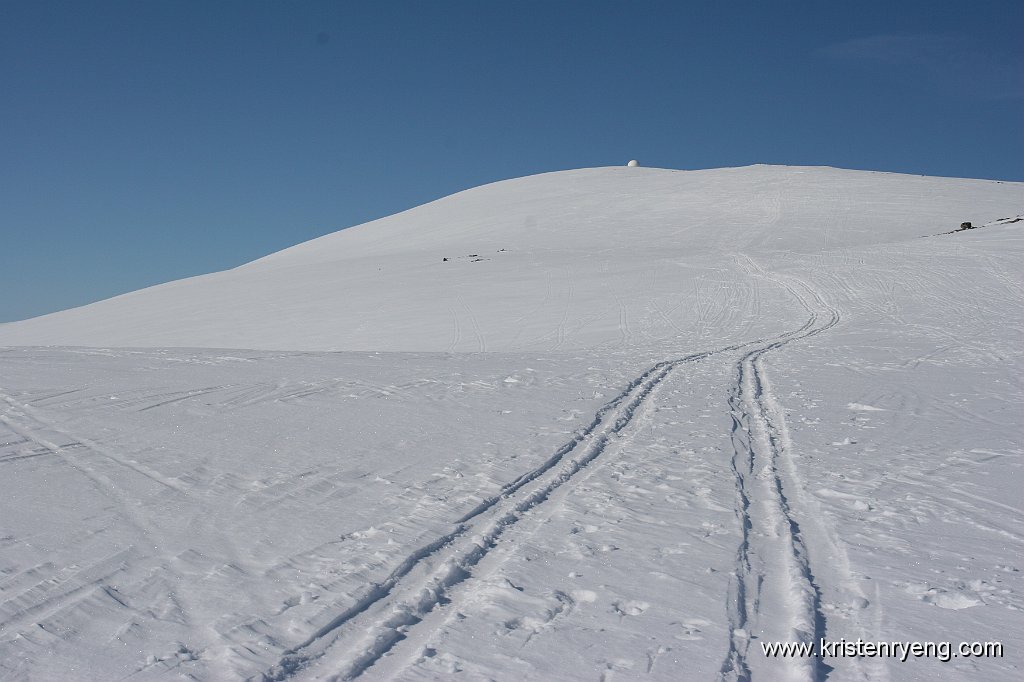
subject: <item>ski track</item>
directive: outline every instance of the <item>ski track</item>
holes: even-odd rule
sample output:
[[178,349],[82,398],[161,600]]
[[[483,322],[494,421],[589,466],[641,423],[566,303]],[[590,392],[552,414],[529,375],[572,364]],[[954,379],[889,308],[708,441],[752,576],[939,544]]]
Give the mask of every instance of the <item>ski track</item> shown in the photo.
[[263,680],[285,680],[308,673],[342,680],[353,679],[368,670],[406,636],[406,631],[417,624],[434,608],[448,602],[452,588],[472,577],[469,571],[494,548],[501,536],[522,519],[523,515],[549,498],[554,491],[572,482],[578,473],[605,452],[613,437],[629,425],[656,387],[678,367],[747,345],[740,344],[657,363],[650,367],[596,413],[592,421],[539,466],[505,485],[501,493],[485,500],[456,522],[453,530],[411,553],[386,579],[368,588],[356,602],[295,648],[287,652],[275,666],[263,675]]
[[461,328],[457,312],[453,307],[449,306],[449,311],[452,317],[452,329],[451,340],[446,349],[446,353],[454,353],[456,348],[460,342],[462,337]]
[[[0,421],[17,434],[26,439],[34,442],[68,462],[71,466],[80,471],[102,487],[112,491],[118,491],[117,487],[80,460],[70,455],[69,450],[83,448],[182,495],[187,495],[186,490],[178,481],[160,474],[146,467],[126,460],[119,456],[107,451],[98,444],[84,438],[76,437],[59,430],[38,415],[31,406],[20,403],[7,394],[0,392],[0,399],[8,404],[10,413],[20,420],[18,422],[6,415],[0,415]],[[209,388],[198,392],[190,392],[189,397],[210,392]],[[67,441],[62,445],[55,444],[54,440]],[[160,405],[175,401],[165,401]]]
[[486,341],[475,313],[471,307],[467,304],[461,296],[458,296],[458,303],[466,312],[469,318],[471,324],[474,337],[478,346],[477,351],[482,353],[487,351],[487,346]]
[[[350,680],[369,672],[402,641],[424,642],[443,619],[431,618],[459,597],[456,588],[474,578],[473,570],[530,511],[549,500],[556,491],[563,497],[584,477],[580,473],[600,460],[613,444],[622,444],[623,430],[650,415],[657,388],[677,369],[722,353],[742,353],[736,361],[727,402],[731,415],[732,469],[735,488],[734,511],[741,531],[725,607],[730,636],[718,679],[724,681],[750,681],[759,671],[748,655],[753,631],[783,623],[790,641],[815,642],[826,635],[827,626],[821,591],[800,524],[814,519],[819,540],[841,550],[802,497],[784,412],[773,390],[764,359],[771,352],[822,333],[840,323],[841,315],[806,282],[791,275],[768,273],[747,256],[735,255],[735,261],[750,280],[747,286],[723,285],[714,300],[727,299],[718,311],[704,300],[700,284],[695,284],[694,304],[700,326],[729,324],[744,294],[759,299],[758,280],[783,287],[808,315],[802,326],[772,338],[762,338],[655,363],[630,382],[565,443],[538,466],[520,475],[453,523],[450,531],[410,552],[382,581],[367,586],[353,603],[284,654],[269,669],[251,679],[273,680],[314,679]],[[38,444],[38,452],[0,459],[0,463],[28,457],[55,456],[90,479],[99,491],[118,505],[143,542],[149,541],[152,531],[135,512],[135,500],[125,498],[119,486],[104,472],[112,463],[183,495],[182,483],[111,453],[98,444],[58,430],[32,406],[0,392],[0,403],[8,407],[0,420],[19,440]],[[236,389],[228,404],[295,399],[348,388],[335,381],[312,385],[262,385],[237,393],[237,386],[214,386],[146,398],[159,400],[140,409],[146,410],[228,389]],[[793,679],[824,680],[832,670],[819,659],[786,659]],[[424,380],[401,386],[359,386],[365,394],[379,396],[418,387]],[[618,297],[619,329],[625,343],[633,337],[623,301]],[[453,330],[448,351],[453,353],[463,338],[458,312],[451,307]],[[487,348],[473,310],[462,302],[481,353]],[[848,565],[830,568],[847,588],[852,582]],[[556,334],[556,346],[565,344],[567,311]],[[94,588],[90,583],[71,586],[72,594]],[[83,458],[75,452],[80,448],[100,457]],[[674,328],[670,318],[660,307],[655,311]],[[845,560],[844,550],[833,553]]]
[[[729,645],[718,678],[724,682],[752,680],[752,672],[748,660],[752,628],[766,625],[760,620],[765,601],[784,607],[787,631],[779,639],[814,643],[826,634],[826,620],[821,605],[821,591],[813,571],[801,527],[792,508],[800,493],[794,484],[791,445],[783,412],[772,391],[763,356],[796,340],[808,339],[837,325],[841,318],[837,310],[825,302],[808,284],[795,278],[769,275],[746,256],[736,256],[740,266],[750,274],[781,284],[809,314],[805,325],[745,353],[735,365],[735,380],[728,400],[732,414],[733,471],[736,489],[735,509],[741,532],[729,594],[727,613],[730,630]],[[831,669],[819,659],[786,659],[792,679],[825,680]],[[781,614],[770,612],[764,617],[777,622]]]
[[[784,287],[809,315],[803,326],[770,339],[760,339],[653,364],[597,412],[591,422],[537,467],[505,485],[499,495],[491,496],[454,523],[453,530],[411,552],[385,579],[368,587],[351,605],[283,656],[257,680],[319,679],[351,680],[370,670],[434,610],[449,605],[456,587],[473,578],[472,570],[529,511],[548,500],[558,489],[576,484],[579,473],[602,456],[618,434],[646,410],[656,388],[677,368],[720,354],[755,346],[736,361],[736,378],[727,401],[732,413],[733,468],[736,488],[735,512],[742,532],[726,609],[731,635],[720,673],[721,680],[751,680],[748,662],[749,628],[758,621],[763,596],[774,590],[773,598],[785,607],[787,627],[800,641],[814,641],[826,633],[820,595],[798,520],[790,507],[799,496],[784,477],[795,472],[788,462],[791,448],[782,410],[773,394],[762,356],[791,342],[815,336],[838,324],[841,316],[806,283],[791,276],[769,275],[746,256],[737,256],[737,261],[748,274]],[[830,669],[815,660],[790,661],[798,678],[824,680]],[[751,509],[764,506],[770,513],[771,529]],[[766,572],[764,560],[783,568],[778,574]],[[431,634],[416,632],[416,642]]]

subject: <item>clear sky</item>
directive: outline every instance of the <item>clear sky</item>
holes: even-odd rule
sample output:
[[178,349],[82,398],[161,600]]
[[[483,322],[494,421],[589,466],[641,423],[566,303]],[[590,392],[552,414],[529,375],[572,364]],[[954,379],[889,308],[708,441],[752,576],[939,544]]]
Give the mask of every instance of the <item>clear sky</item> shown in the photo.
[[482,0],[290,2],[0,0],[0,322],[31,317],[177,278],[229,268],[296,243],[492,181],[552,170],[623,164],[632,157],[649,166],[690,169],[762,163],[822,165],[936,175],[1024,181],[1024,3],[987,1],[634,1]]

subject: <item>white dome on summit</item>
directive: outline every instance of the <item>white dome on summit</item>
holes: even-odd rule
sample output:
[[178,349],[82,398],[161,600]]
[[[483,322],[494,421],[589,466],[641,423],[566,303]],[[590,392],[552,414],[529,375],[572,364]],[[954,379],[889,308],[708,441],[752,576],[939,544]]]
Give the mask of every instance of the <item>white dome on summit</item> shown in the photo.
[[627,167],[636,167],[639,165],[637,160],[633,159],[635,160],[631,160],[627,163]]

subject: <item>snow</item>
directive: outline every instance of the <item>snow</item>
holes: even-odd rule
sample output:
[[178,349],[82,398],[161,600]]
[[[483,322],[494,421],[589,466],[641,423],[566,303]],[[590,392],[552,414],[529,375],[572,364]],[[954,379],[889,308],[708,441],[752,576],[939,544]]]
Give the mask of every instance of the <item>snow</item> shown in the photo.
[[[476,188],[391,217],[322,237],[229,271],[162,285],[73,310],[0,326],[0,678],[19,680],[175,679],[898,680],[1019,680],[1024,656],[1014,643],[1024,628],[1022,382],[1024,184],[812,168],[757,166],[699,171],[617,167],[550,173]],[[837,641],[1003,642],[1003,657],[780,659],[763,655],[764,642],[814,642]],[[970,219],[979,229],[943,235]]]

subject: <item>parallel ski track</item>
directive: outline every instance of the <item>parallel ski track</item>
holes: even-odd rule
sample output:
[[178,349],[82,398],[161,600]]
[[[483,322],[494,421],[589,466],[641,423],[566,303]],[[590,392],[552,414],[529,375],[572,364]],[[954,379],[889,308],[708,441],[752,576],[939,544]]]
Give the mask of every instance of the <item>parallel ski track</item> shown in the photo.
[[[12,397],[0,391],[0,401],[7,403],[9,413],[21,421],[17,421],[6,414],[0,414],[0,422],[25,439],[36,443],[47,451],[59,457],[89,478],[108,494],[112,492],[119,492],[119,487],[110,482],[108,478],[85,463],[83,458],[73,456],[72,450],[83,449],[144,477],[179,494],[186,495],[187,491],[174,479],[159,474],[138,464],[129,461],[102,448],[96,443],[84,438],[66,433],[39,416],[36,410],[29,405],[18,402]],[[48,439],[43,434],[49,434],[49,438],[68,442],[62,445]]]
[[[736,488],[735,508],[741,531],[727,611],[731,634],[728,649],[718,677],[724,682],[748,682],[753,677],[747,659],[752,625],[756,625],[764,590],[774,588],[785,593],[775,595],[780,603],[789,605],[788,624],[793,640],[816,642],[825,635],[826,622],[821,606],[821,596],[799,525],[786,494],[787,487],[778,465],[789,462],[789,439],[783,413],[770,389],[763,356],[792,342],[821,334],[839,323],[841,315],[807,284],[797,279],[769,276],[749,259],[744,258],[745,264],[757,274],[784,286],[810,316],[802,327],[747,352],[736,362],[735,379],[728,402],[732,413],[733,470]],[[824,680],[830,669],[817,659],[793,661],[796,676],[810,680]],[[760,562],[771,560],[784,566],[783,575],[767,575]],[[753,507],[768,509],[770,518],[766,519],[750,512]],[[752,563],[751,556],[756,556],[760,563]],[[782,614],[768,614],[773,619]],[[780,577],[783,587],[776,586]]]
[[[768,278],[784,286],[810,315],[802,327],[770,339],[760,339],[656,363],[630,382],[620,393],[598,410],[592,421],[539,466],[505,485],[499,494],[485,500],[455,523],[453,530],[414,550],[383,580],[368,587],[355,602],[297,646],[285,652],[276,664],[256,679],[277,681],[296,679],[353,680],[369,670],[434,609],[447,603],[455,587],[472,578],[472,569],[494,549],[503,534],[518,523],[525,514],[548,499],[555,490],[573,482],[578,473],[605,453],[613,437],[629,425],[659,384],[677,368],[719,354],[756,346],[739,359],[729,403],[733,413],[734,470],[736,475],[737,511],[742,531],[728,614],[733,633],[720,677],[724,680],[750,680],[750,671],[746,661],[749,640],[741,633],[757,610],[763,578],[748,560],[753,542],[761,553],[771,551],[788,556],[786,584],[805,597],[790,618],[795,630],[813,637],[824,633],[824,619],[819,606],[820,599],[800,533],[784,493],[784,483],[773,463],[786,455],[782,442],[782,415],[764,389],[767,384],[762,356],[793,341],[820,334],[839,322],[839,314],[804,283],[789,277],[797,286],[774,276]],[[785,531],[777,538],[753,539],[750,507],[756,502],[776,505]],[[773,476],[767,486],[754,479],[754,464],[765,459]],[[767,277],[751,260],[744,259],[760,276]],[[807,678],[820,678],[816,669]]]
[[[581,470],[604,453],[613,437],[628,425],[657,386],[678,367],[765,341],[757,340],[656,363],[630,382],[620,393],[598,410],[592,421],[539,466],[505,485],[499,494],[485,500],[458,521],[452,531],[413,551],[382,581],[370,586],[354,603],[296,647],[286,652],[274,667],[262,675],[262,680],[288,680],[309,673],[329,679],[349,680],[362,675],[406,636],[405,632],[437,606],[446,603],[453,588],[471,577],[471,571],[496,545],[502,535],[521,520],[523,515],[549,498],[555,490],[571,482]],[[315,671],[310,668],[317,662],[322,663]]]

